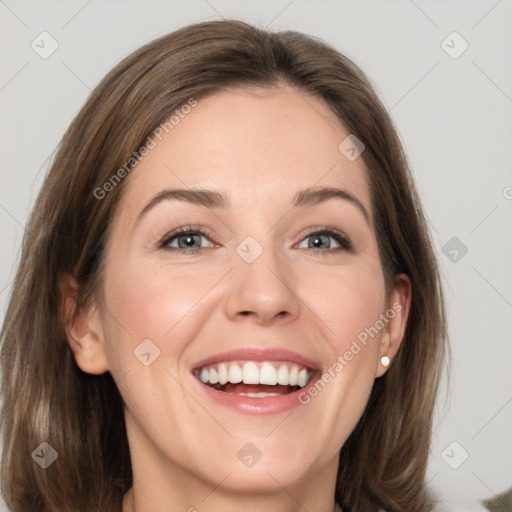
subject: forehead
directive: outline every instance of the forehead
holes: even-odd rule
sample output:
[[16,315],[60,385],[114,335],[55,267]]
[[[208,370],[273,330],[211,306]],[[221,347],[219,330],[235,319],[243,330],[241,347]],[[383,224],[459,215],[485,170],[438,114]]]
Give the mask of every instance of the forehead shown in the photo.
[[225,191],[233,207],[257,203],[290,201],[297,190],[317,186],[341,187],[350,191],[371,211],[366,169],[362,158],[351,161],[340,151],[339,146],[350,134],[327,105],[319,97],[296,90],[288,85],[269,89],[234,88],[228,91],[218,92],[197,100],[197,105],[174,121],[158,138],[153,136],[155,145],[133,170],[126,185],[126,195],[133,199],[130,204],[138,203],[139,198],[148,198],[166,188],[201,186]]

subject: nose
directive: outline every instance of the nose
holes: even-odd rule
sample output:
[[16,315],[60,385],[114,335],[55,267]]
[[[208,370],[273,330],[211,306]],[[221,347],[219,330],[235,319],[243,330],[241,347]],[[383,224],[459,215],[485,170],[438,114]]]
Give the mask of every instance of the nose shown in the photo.
[[252,321],[262,325],[268,325],[291,321],[299,316],[300,306],[300,300],[295,289],[296,281],[293,270],[279,256],[275,251],[265,248],[259,257],[250,263],[235,254],[235,267],[230,274],[229,290],[225,304],[226,314],[233,321]]

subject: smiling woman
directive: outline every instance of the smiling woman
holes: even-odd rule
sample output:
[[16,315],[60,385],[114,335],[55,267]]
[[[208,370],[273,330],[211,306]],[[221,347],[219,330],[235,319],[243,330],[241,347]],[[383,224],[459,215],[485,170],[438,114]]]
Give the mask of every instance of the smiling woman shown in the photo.
[[[347,58],[319,40],[294,32],[266,32],[239,21],[224,20],[191,25],[146,45],[122,61],[99,84],[66,133],[32,213],[2,335],[2,494],[11,511],[154,511],[251,512],[334,511],[428,511],[434,502],[425,485],[433,408],[444,357],[446,332],[443,296],[435,258],[419,200],[393,124],[364,74]],[[115,174],[115,185],[104,187]]]

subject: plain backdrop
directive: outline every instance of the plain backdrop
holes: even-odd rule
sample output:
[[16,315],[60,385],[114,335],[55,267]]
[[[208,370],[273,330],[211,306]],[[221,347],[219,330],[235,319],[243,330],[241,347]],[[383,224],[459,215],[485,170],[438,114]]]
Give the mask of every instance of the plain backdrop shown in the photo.
[[59,140],[94,86],[120,59],[155,38],[190,23],[232,17],[275,29],[293,29],[320,37],[354,60],[369,76],[392,116],[404,144],[430,224],[446,287],[453,361],[449,388],[444,385],[434,428],[428,482],[447,503],[459,504],[453,510],[482,510],[477,502],[512,487],[512,44],[512,0],[448,1],[340,1],[272,0],[243,2],[231,0],[147,1],[31,1],[1,0],[0,7],[1,73],[0,77],[1,161],[0,216],[2,240],[0,247],[0,302],[4,318],[27,217]]

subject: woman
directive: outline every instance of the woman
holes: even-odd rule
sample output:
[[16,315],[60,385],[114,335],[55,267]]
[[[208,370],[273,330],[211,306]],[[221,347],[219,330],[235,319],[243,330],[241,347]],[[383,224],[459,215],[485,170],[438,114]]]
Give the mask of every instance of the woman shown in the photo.
[[258,510],[427,511],[433,506],[425,485],[433,408],[445,350],[445,322],[443,297],[434,253],[419,200],[394,126],[366,77],[353,62],[319,40],[294,32],[269,33],[239,21],[217,21],[191,25],[146,45],[122,61],[99,84],[66,133],[32,213],[2,335],[3,496],[12,511],[207,511]]

